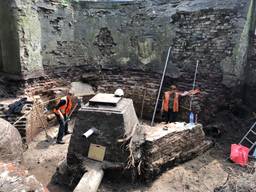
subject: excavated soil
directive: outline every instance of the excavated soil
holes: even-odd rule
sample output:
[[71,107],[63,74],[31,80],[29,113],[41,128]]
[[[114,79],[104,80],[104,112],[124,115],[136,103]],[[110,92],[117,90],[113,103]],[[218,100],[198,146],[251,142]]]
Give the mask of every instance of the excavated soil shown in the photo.
[[[147,184],[136,181],[133,183],[120,179],[116,180],[105,175],[102,183],[98,191],[101,192],[108,192],[112,191],[117,192],[179,192],[227,192],[232,191],[236,192],[241,191],[255,192],[256,188],[255,179],[256,179],[255,168],[255,163],[252,159],[247,167],[240,167],[227,160],[229,143],[217,143],[214,147],[202,155],[181,165],[175,167],[167,171],[157,178],[154,182]],[[24,164],[32,174],[36,176],[38,180],[48,187],[51,192],[69,192],[70,190],[50,183],[52,175],[54,174],[59,162],[64,159],[67,153],[68,143],[70,138],[70,134],[64,138],[66,144],[62,145],[58,145],[53,142],[46,142],[44,132],[41,132],[29,146],[28,150],[24,154]],[[49,133],[53,138],[57,133],[57,126],[50,128]]]
[[[71,191],[60,186],[57,186],[51,183],[51,179],[55,172],[58,165],[66,156],[69,142],[71,135],[68,135],[63,138],[66,144],[60,145],[55,143],[54,137],[56,137],[58,130],[58,126],[52,126],[47,132],[51,138],[45,136],[45,132],[42,132],[29,144],[28,149],[24,154],[24,158],[23,163],[30,173],[36,176],[37,179],[52,192],[66,192]],[[71,128],[73,127],[73,123],[70,127]],[[48,138],[48,140],[45,139]]]

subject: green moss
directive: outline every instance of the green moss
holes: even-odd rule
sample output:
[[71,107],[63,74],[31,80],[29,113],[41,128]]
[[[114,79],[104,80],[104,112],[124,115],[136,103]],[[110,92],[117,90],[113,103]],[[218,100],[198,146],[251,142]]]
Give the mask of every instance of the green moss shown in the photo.
[[67,6],[73,2],[74,1],[75,2],[79,2],[79,0],[60,0],[61,2],[62,7],[63,6]]
[[70,0],[61,0],[61,5],[66,6],[68,6],[70,2]]
[[117,4],[113,4],[112,7],[112,9],[117,9],[121,7]]

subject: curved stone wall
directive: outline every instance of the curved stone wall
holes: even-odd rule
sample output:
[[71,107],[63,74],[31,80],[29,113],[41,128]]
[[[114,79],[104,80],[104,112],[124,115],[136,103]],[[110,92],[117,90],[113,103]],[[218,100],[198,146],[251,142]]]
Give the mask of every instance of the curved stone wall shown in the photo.
[[[142,111],[142,102],[145,94],[145,113],[147,117],[151,116],[167,53],[168,48],[172,46],[172,52],[168,67],[163,91],[173,83],[178,85],[182,91],[192,89],[192,84],[196,61],[200,60],[197,86],[202,90],[201,95],[195,100],[196,112],[203,115],[202,120],[207,122],[220,106],[225,106],[236,91],[240,95],[245,79],[246,58],[248,50],[249,29],[251,28],[251,14],[254,10],[250,1],[244,0],[180,0],[124,1],[120,2],[108,1],[67,1],[53,0],[49,1],[37,0],[36,2],[24,1],[16,6],[14,14],[17,18],[20,49],[20,62],[22,73],[27,78],[40,77],[43,72],[52,77],[65,77],[72,80],[82,80],[95,86],[96,91],[112,92],[119,87],[123,88],[128,96],[133,98],[138,112]],[[182,108],[188,109],[186,98]]]

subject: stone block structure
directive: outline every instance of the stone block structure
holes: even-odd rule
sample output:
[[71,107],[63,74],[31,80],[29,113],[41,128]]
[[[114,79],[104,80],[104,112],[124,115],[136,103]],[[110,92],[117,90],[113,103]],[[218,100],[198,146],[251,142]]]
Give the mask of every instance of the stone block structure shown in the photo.
[[202,124],[193,125],[182,123],[174,123],[166,125],[159,125],[155,127],[146,127],[146,133],[145,142],[143,145],[143,163],[144,161],[143,170],[143,177],[147,180],[151,180],[157,176],[165,170],[174,165],[191,159],[207,150],[211,145],[211,141],[205,139],[205,135],[202,128]]
[[[133,107],[132,100],[124,98],[113,98],[113,94],[98,94],[93,98],[84,106],[78,111],[78,115],[73,134],[70,141],[67,158],[59,167],[54,179],[59,183],[65,184],[70,186],[75,187],[87,169],[87,164],[91,165],[96,163],[99,169],[103,169],[107,171],[115,171],[110,173],[129,175],[130,179],[132,173],[148,181],[152,180],[166,169],[171,167],[177,164],[191,159],[205,151],[211,146],[212,142],[206,139],[201,124],[193,125],[182,123],[164,125],[160,124],[154,127],[150,127],[146,125],[138,125],[138,120]],[[94,144],[101,145],[106,147],[105,157],[103,162],[91,162],[88,158],[90,144]],[[87,138],[83,137],[84,133],[92,128],[97,129],[92,135]],[[120,101],[113,102],[109,104],[112,99]]]
[[[126,163],[129,156],[129,151],[125,149],[122,149],[123,142],[118,142],[118,140],[130,136],[134,137],[132,141],[132,149],[134,150],[134,154],[133,154],[135,158],[141,156],[141,150],[136,150],[144,140],[144,133],[142,127],[138,125],[138,120],[134,109],[132,100],[123,98],[119,102],[115,104],[117,106],[111,106],[108,100],[112,98],[116,99],[113,94],[108,95],[104,94],[99,94],[94,97],[102,96],[100,97],[107,96],[108,99],[104,98],[105,104],[99,103],[93,104],[89,104],[82,106],[78,113],[77,120],[75,125],[74,132],[71,138],[67,158],[67,163],[71,166],[83,162],[83,157],[87,157],[89,149],[90,144],[95,144],[105,146],[106,148],[105,160],[110,162],[119,163]],[[83,137],[83,134],[92,128],[96,128],[98,131],[88,138]]]

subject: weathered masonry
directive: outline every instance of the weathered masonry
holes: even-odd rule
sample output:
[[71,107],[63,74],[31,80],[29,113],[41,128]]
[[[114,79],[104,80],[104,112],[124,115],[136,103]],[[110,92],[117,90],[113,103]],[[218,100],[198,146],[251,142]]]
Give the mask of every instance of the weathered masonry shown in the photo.
[[[131,99],[116,97],[112,94],[103,94],[99,93],[86,104],[82,106],[78,112],[74,130],[69,145],[67,157],[59,166],[53,179],[58,183],[64,185],[74,188],[84,173],[85,177],[85,181],[81,180],[86,186],[88,177],[88,173],[91,168],[88,163],[96,164],[101,164],[98,168],[106,173],[111,173],[112,175],[125,176],[135,179],[141,178],[145,180],[150,181],[167,169],[179,163],[189,160],[206,151],[212,145],[211,141],[206,139],[201,124],[189,124],[176,122],[167,125],[163,124],[159,124],[154,127],[140,124],[134,110],[133,103]],[[90,158],[91,144],[105,148],[104,161],[100,163],[94,162],[90,162],[87,157]],[[91,130],[93,130],[92,134],[85,136]],[[100,180],[104,174],[99,172]]]
[[[186,0],[114,1],[90,1],[86,0],[72,1],[49,0],[23,1],[12,0],[0,2],[0,19],[2,26],[0,32],[0,69],[2,73],[25,79],[37,78],[47,75],[51,77],[65,77],[74,80],[81,80],[91,84],[99,91],[113,92],[118,86],[124,89],[127,97],[131,97],[134,101],[138,115],[142,110],[141,104],[144,99],[143,117],[151,116],[160,78],[168,48],[172,46],[172,53],[164,84],[164,90],[173,83],[177,84],[181,90],[187,90],[191,87],[196,60],[201,60],[199,68],[198,85],[202,91],[200,98],[196,98],[195,102],[200,104],[195,110],[203,122],[210,122],[213,114],[219,110],[221,106],[227,106],[231,99],[235,95],[247,102],[252,102],[251,94],[244,95],[243,88],[254,91],[255,81],[251,78],[244,78],[254,69],[252,64],[247,64],[248,50],[252,50],[249,43],[255,27],[255,1],[241,0],[194,0],[190,1]],[[187,108],[185,100],[183,108]]]

